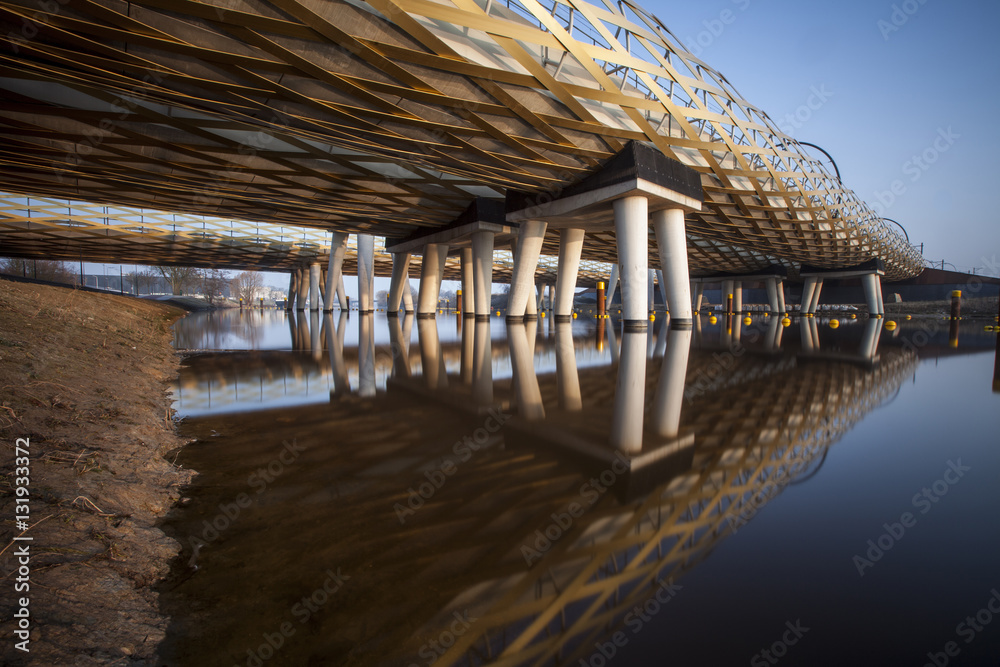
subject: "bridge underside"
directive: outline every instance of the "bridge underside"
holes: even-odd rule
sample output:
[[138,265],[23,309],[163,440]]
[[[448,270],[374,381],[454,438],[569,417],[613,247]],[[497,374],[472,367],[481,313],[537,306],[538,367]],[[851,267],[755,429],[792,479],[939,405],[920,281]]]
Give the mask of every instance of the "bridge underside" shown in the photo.
[[[147,0],[119,4],[82,0],[64,4],[4,0],[0,5],[3,74],[0,78],[0,188],[13,192],[402,238],[420,229],[445,226],[477,196],[503,198],[507,191],[547,192],[581,180],[634,139],[699,172],[704,192],[704,207],[685,216],[691,269],[747,273],[780,262],[794,274],[799,264],[834,268],[882,258],[889,280],[918,273],[923,259],[799,144],[779,131],[765,114],[742,99],[723,76],[693,58],[654,17],[630,2],[619,3],[617,11],[576,1],[522,5],[516,1],[423,3],[416,0],[221,2]],[[587,233],[583,258],[616,262],[615,231]],[[542,253],[557,254],[557,239],[545,238]]]

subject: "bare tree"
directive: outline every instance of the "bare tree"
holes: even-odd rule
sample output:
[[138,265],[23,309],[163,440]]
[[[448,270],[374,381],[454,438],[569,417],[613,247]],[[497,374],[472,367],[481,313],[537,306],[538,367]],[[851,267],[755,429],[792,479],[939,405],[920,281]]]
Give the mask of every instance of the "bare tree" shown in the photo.
[[6,258],[0,264],[0,272],[8,274],[53,282],[72,284],[76,281],[74,276],[64,263],[56,260],[40,259]]
[[378,290],[375,295],[375,303],[377,307],[383,308],[387,307],[388,299],[388,290]]
[[191,286],[195,284],[198,277],[198,269],[191,267],[178,267],[174,266],[164,267],[155,267],[163,277],[170,284],[172,295],[182,295],[185,289],[190,289]]
[[242,299],[244,304],[250,305],[257,298],[263,287],[263,278],[260,272],[254,271],[244,271],[231,280],[231,286],[237,298]]
[[228,276],[221,270],[213,268],[199,271],[200,283],[200,289],[211,307],[223,296],[222,291],[229,281]]

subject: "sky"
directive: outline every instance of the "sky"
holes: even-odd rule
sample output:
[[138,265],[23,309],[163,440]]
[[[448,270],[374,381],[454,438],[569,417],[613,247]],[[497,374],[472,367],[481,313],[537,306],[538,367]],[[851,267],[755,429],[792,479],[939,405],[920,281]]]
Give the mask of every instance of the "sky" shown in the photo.
[[[1000,2],[925,0],[812,2],[807,0],[699,0],[695,2],[645,0],[642,5],[656,16],[695,54],[726,77],[746,100],[765,111],[788,135],[820,146],[835,158],[844,182],[881,215],[901,223],[913,244],[924,244],[924,257],[958,270],[1000,277],[1000,212],[990,198],[1000,174],[1000,134],[995,127],[1000,100],[1000,42],[993,33],[1000,22]],[[286,274],[267,274],[266,283],[287,288]],[[356,297],[355,279],[345,281],[348,292]],[[388,279],[376,279],[376,289],[388,288]],[[444,291],[458,286],[445,282]]]

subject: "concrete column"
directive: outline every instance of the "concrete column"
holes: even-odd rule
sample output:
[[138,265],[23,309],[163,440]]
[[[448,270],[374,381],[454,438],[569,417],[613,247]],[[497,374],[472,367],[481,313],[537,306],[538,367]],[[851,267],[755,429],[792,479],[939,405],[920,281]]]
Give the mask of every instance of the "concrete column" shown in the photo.
[[585,232],[581,229],[567,228],[560,231],[560,242],[555,301],[553,313],[557,321],[571,319],[576,285]]
[[323,304],[324,309],[327,302],[327,295],[326,288],[328,269],[321,265],[321,270],[319,283],[320,297],[320,303]]
[[415,311],[411,286],[408,278],[404,283],[402,294],[403,310],[408,313],[414,313]]
[[729,296],[733,294],[734,286],[734,280],[722,280],[721,298],[722,304],[726,313],[731,312],[729,306]]
[[664,306],[664,310],[669,312],[669,302],[666,290],[666,286],[664,276],[662,269],[656,269],[656,273],[661,297]]
[[613,300],[619,281],[619,265],[616,263],[612,265],[610,275],[606,289],[606,302],[609,306]]
[[885,311],[883,297],[881,282],[881,277],[877,274],[874,275],[875,291],[875,295],[877,300],[878,312],[880,317],[885,315]]
[[776,282],[776,286],[779,308],[779,312],[783,314],[787,312],[787,308],[785,300],[784,287],[784,278],[778,278]]
[[812,304],[812,300],[816,287],[817,278],[810,276],[806,278],[803,288],[800,310],[802,315],[807,315],[811,313],[810,308]]
[[494,236],[492,232],[475,232],[472,236],[473,262],[474,304],[476,318],[489,319],[491,307]]
[[512,322],[508,327],[508,342],[512,367],[513,381],[519,415],[527,421],[536,421],[545,418],[545,411],[529,345],[525,323]]
[[[645,349],[647,333],[638,331],[627,331],[623,334],[620,361],[618,366],[611,433],[611,445],[617,449],[627,453],[637,453],[641,451],[643,439],[644,407],[646,360]],[[629,284],[626,271],[627,262],[622,260],[622,281],[623,293],[628,297]],[[645,306],[644,299],[639,306]]]
[[374,236],[367,234],[357,234],[358,270],[359,310],[362,314],[374,311]]
[[533,282],[531,288],[531,293],[525,305],[525,310],[524,319],[537,319],[537,309],[540,292]]
[[349,299],[346,293],[344,283],[342,274],[338,283],[337,282],[336,296],[339,302],[340,307],[342,311],[349,311]]
[[577,368],[571,321],[555,322],[557,381],[560,407],[567,411],[578,411],[582,409],[582,397],[579,376]]
[[545,306],[546,310],[552,310],[554,305],[553,290],[554,290],[553,285],[547,284],[545,287]]
[[651,268],[647,270],[648,278],[648,287],[647,291],[648,297],[648,313],[653,313],[655,309],[655,269]]
[[772,315],[779,312],[777,292],[777,281],[774,277],[766,279],[766,287],[769,306]]
[[875,318],[879,316],[879,308],[878,299],[876,295],[877,285],[877,278],[876,274],[867,274],[862,277],[862,283],[869,312],[870,317]]
[[545,285],[536,283],[537,297],[536,304],[537,312],[542,312],[545,308]]
[[523,318],[527,312],[529,300],[534,299],[534,281],[537,264],[547,224],[541,221],[528,221],[521,224],[514,261],[512,281],[508,301],[507,318],[511,320]]
[[820,297],[823,285],[823,278],[816,278],[815,288],[810,306],[810,313],[816,313],[818,309]]
[[743,310],[742,287],[742,281],[735,280],[733,285],[734,303],[734,312],[737,314],[742,314]]
[[662,363],[651,415],[651,428],[662,438],[676,438],[679,433],[679,427],[692,332],[689,328],[688,330],[672,330],[667,341],[666,351]]
[[306,302],[308,291],[308,283],[307,272],[302,266],[296,269],[297,276],[296,305],[296,310],[305,310],[307,306]]
[[389,293],[388,292],[387,313],[390,315],[397,315],[404,290],[409,288],[408,276],[409,272],[410,253],[395,253],[393,256],[393,262]]
[[647,276],[648,260],[648,202],[644,196],[627,196],[613,202],[617,242],[619,271],[621,283],[624,321],[626,329],[642,330],[646,328],[648,319]]
[[[684,218],[684,212],[678,208],[655,212],[652,217],[659,253],[660,265],[664,275],[667,298],[667,303],[672,304],[671,321],[671,328],[685,328],[691,326],[693,316],[691,308],[691,300]],[[699,291],[699,310],[701,296]]]
[[312,311],[318,311],[320,308],[320,298],[319,289],[321,268],[319,263],[314,263],[309,266],[309,309]]
[[464,317],[474,317],[476,311],[475,307],[474,268],[474,253],[472,247],[461,248],[461,279],[462,305],[460,309],[461,313]]
[[[347,246],[348,234],[343,232],[332,232],[330,254],[327,271],[324,310],[333,311],[335,294],[342,280],[342,274],[343,260]],[[346,309],[345,305],[340,307]]]
[[697,282],[695,285],[695,293],[694,312],[695,314],[699,313],[702,308],[703,304],[703,294],[704,286],[702,282]]
[[477,320],[474,327],[475,335],[473,369],[473,398],[477,406],[493,405],[492,355],[490,323],[487,319],[480,320],[477,315]]
[[440,291],[440,287],[448,251],[448,244],[430,244],[425,245],[422,259],[421,276],[419,290],[417,314],[418,318],[427,318],[436,316]]
[[288,310],[292,310],[294,302],[296,286],[296,271],[292,270],[289,274],[289,286],[285,309]]

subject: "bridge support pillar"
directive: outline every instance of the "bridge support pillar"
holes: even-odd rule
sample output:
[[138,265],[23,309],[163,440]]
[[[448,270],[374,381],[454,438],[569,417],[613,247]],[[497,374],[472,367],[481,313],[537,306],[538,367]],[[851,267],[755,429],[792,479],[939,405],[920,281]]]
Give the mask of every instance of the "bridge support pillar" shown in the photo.
[[336,296],[339,302],[341,310],[345,312],[349,310],[349,301],[344,284],[343,277],[342,275],[337,284],[336,291]]
[[404,283],[402,294],[402,305],[401,309],[408,313],[414,313],[415,309],[413,301],[413,295],[411,287],[407,279]]
[[669,313],[669,302],[666,290],[666,285],[663,270],[661,269],[656,269],[657,280],[665,311]]
[[327,267],[321,266],[320,279],[319,283],[320,297],[320,302],[324,310],[328,300],[326,289],[328,271]]
[[617,289],[619,281],[619,265],[616,263],[612,265],[610,275],[607,285],[606,292],[606,307],[611,305],[613,301],[615,293]]
[[401,300],[403,299],[404,289],[409,289],[409,283],[408,279],[409,271],[409,266],[411,254],[405,253],[393,253],[393,264],[387,306],[387,312],[389,316],[398,315]]
[[702,308],[703,304],[703,285],[700,281],[695,284],[695,288],[694,293],[695,293],[694,302],[694,313],[696,314],[700,312]]
[[363,314],[374,312],[374,236],[367,234],[357,234],[358,267],[359,312]]
[[735,280],[733,286],[733,296],[734,294],[733,309],[736,314],[741,314],[743,311],[743,302],[742,281],[738,280]]
[[823,286],[823,278],[819,277],[816,280],[816,284],[809,310],[810,313],[814,315],[818,310],[820,297]]
[[648,313],[651,314],[655,312],[655,291],[656,287],[655,282],[655,269],[651,268],[647,270],[648,278],[648,285],[647,289],[648,299]]
[[665,279],[667,303],[674,304],[671,314],[671,329],[684,329],[692,327],[693,317],[691,306],[691,299],[687,250],[683,209],[674,208],[655,212],[653,216],[653,224],[657,242],[660,263]]
[[475,305],[475,280],[474,253],[472,247],[466,247],[461,249],[461,290],[462,298],[457,306],[463,317],[474,317],[476,312]]
[[544,221],[529,220],[522,223],[519,231],[512,275],[512,281],[508,301],[508,308],[507,319],[512,320],[521,320],[526,315],[529,303],[534,297],[534,278],[538,260],[547,225]]
[[[348,234],[343,232],[332,232],[330,253],[326,278],[326,285],[324,311],[333,311],[335,295],[338,291],[342,278],[343,259],[346,252]],[[346,306],[341,303],[341,308],[347,310]]]
[[765,283],[767,292],[769,308],[772,314],[780,313],[778,304],[777,285],[777,279],[772,277],[766,279]]
[[546,292],[545,295],[545,306],[546,310],[552,310],[554,306],[554,286],[551,284],[547,284],[545,287]]
[[881,318],[884,314],[884,305],[882,300],[880,279],[876,273],[870,273],[862,276],[862,280],[870,317],[877,318]]
[[294,269],[289,272],[289,286],[284,310],[289,311],[293,310],[296,287],[297,287],[296,280],[296,272]]
[[555,300],[553,313],[557,322],[571,320],[576,286],[585,233],[584,229],[566,228],[560,231],[560,241]]
[[810,309],[812,305],[813,298],[816,288],[817,278],[814,276],[810,276],[806,278],[803,288],[800,305],[800,314],[807,317],[811,315]]
[[776,288],[779,308],[779,312],[783,314],[787,312],[787,307],[785,299],[784,286],[784,280],[780,278],[776,280]]
[[629,195],[615,200],[613,205],[618,254],[618,263],[622,294],[623,318],[626,330],[643,331],[647,328],[648,316],[648,230],[649,226],[648,209],[648,199],[644,196]]
[[296,302],[296,310],[304,311],[306,308],[306,302],[308,286],[307,273],[305,267],[299,267],[296,269],[297,277]]
[[432,318],[436,315],[441,282],[448,250],[448,244],[428,243],[424,248],[422,260],[417,312],[417,318]]
[[538,303],[541,297],[541,288],[532,279],[531,289],[531,293],[526,303],[524,318],[526,320],[536,320],[538,313]]
[[477,319],[489,319],[491,307],[494,233],[486,231],[477,231],[472,235],[473,265],[474,305],[475,314]]
[[314,263],[309,266],[309,309],[312,311],[318,311],[320,308],[320,292],[319,288],[320,280],[321,268],[319,263]]

